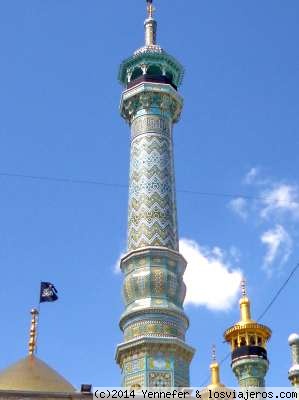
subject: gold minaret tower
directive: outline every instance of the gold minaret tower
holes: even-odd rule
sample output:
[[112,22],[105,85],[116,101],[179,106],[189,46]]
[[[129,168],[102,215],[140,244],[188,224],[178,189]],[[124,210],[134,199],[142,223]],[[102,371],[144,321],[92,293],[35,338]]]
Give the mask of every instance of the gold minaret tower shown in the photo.
[[266,348],[267,342],[271,336],[271,331],[268,327],[257,322],[251,318],[251,312],[250,301],[247,296],[245,279],[241,282],[242,292],[242,296],[239,303],[241,316],[241,320],[225,331],[224,336],[225,340],[230,344],[232,353],[231,352],[232,361],[231,365],[233,371],[236,376],[241,387],[265,387],[265,378],[269,365]]

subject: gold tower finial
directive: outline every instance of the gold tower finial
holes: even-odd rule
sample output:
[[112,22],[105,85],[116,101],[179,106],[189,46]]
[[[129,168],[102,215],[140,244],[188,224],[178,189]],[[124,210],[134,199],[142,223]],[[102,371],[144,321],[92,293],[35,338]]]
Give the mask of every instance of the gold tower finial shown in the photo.
[[37,309],[33,308],[31,311],[31,317],[32,315],[31,322],[30,330],[29,347],[29,355],[34,355],[36,351],[36,347],[37,331],[37,325],[38,315],[39,313]]
[[248,296],[247,298],[247,294],[246,281],[244,277],[241,282],[241,286],[242,296],[240,300],[240,304],[241,320],[243,322],[247,322],[251,321],[251,317],[250,302]]
[[216,358],[216,347],[214,344],[212,347],[212,361],[210,365],[211,377],[211,381],[210,386],[215,387],[222,386],[220,380],[220,370],[219,365]]
[[216,362],[216,347],[213,343],[212,350],[212,362]]
[[245,297],[247,296],[246,282],[246,278],[245,280],[244,276],[241,282],[241,284],[242,296]]

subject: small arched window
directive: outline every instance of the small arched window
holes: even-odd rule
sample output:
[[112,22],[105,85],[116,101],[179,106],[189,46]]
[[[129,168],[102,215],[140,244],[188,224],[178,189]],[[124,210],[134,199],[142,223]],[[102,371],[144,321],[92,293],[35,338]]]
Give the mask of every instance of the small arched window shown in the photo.
[[157,65],[152,65],[148,68],[147,73],[148,75],[157,76],[161,76],[163,75],[162,72],[161,68]]
[[131,81],[133,81],[137,79],[138,78],[143,75],[143,72],[141,68],[140,67],[136,67],[133,71],[131,78]]
[[256,343],[255,338],[254,336],[250,336],[250,345],[255,346]]

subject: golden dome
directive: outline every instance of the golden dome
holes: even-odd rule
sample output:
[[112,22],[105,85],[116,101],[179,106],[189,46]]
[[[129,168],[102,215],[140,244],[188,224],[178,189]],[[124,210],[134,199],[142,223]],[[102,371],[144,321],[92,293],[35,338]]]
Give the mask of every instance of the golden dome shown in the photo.
[[0,372],[0,390],[32,391],[69,393],[75,392],[75,388],[57,372],[45,363],[33,355],[29,355],[16,363]]

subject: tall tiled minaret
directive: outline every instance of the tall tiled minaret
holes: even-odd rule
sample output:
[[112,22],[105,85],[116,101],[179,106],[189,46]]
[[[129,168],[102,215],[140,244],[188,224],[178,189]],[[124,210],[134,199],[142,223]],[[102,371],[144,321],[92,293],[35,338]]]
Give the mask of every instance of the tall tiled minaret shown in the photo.
[[292,365],[290,369],[289,370],[288,377],[292,385],[299,388],[299,334],[294,333],[289,336],[289,337],[288,341],[291,348],[292,358]]
[[232,352],[231,354],[232,360],[231,367],[239,383],[240,387],[265,387],[265,377],[268,370],[269,364],[266,347],[267,343],[271,336],[271,331],[268,327],[257,322],[251,319],[250,301],[246,293],[245,281],[242,281],[242,297],[239,302],[240,306],[241,317],[240,321],[225,331],[224,336],[225,340],[230,343]]
[[182,308],[186,289],[182,278],[187,263],[179,252],[177,222],[172,129],[174,124],[179,120],[183,101],[177,90],[183,79],[183,69],[180,63],[162,49],[156,42],[156,32],[157,24],[153,16],[154,11],[152,0],[147,0],[147,17],[145,21],[145,45],[120,65],[119,78],[124,87],[121,99],[120,112],[131,128],[131,147],[128,220],[128,242],[127,253],[121,261],[121,269],[124,274],[123,294],[125,305],[125,310],[120,319],[120,326],[124,334],[124,342],[117,347],[116,359],[121,368],[123,377],[123,387],[184,387],[189,385],[189,366],[195,350],[185,343],[185,335],[189,322]]

